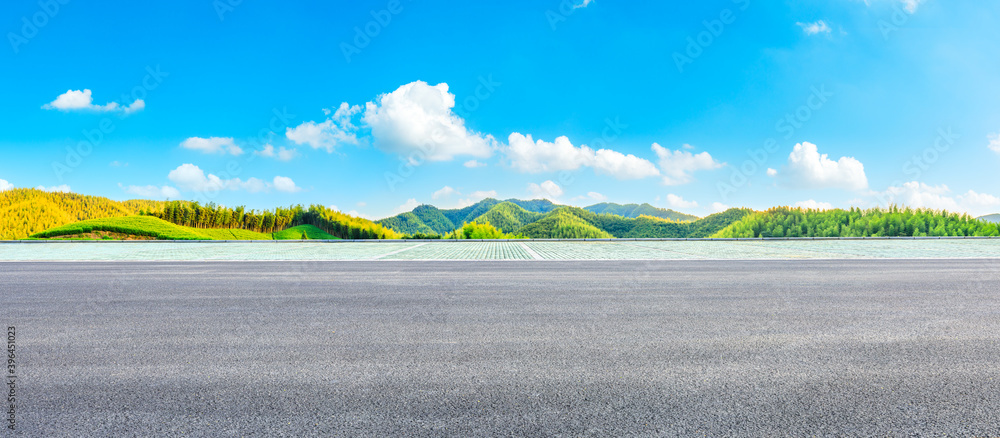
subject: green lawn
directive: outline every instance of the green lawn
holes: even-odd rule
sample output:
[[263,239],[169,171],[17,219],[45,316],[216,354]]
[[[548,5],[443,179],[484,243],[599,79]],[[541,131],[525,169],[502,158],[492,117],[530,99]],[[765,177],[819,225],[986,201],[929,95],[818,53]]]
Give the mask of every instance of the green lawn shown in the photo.
[[117,233],[134,236],[143,236],[163,240],[300,240],[304,233],[308,239],[336,240],[339,239],[311,225],[302,225],[271,234],[237,229],[199,229],[181,226],[151,216],[132,216],[128,217],[93,219],[52,228],[30,236],[36,239],[42,239],[101,232]]
[[314,226],[310,225],[300,225],[273,234],[275,240],[300,240],[305,232],[307,239],[314,240],[340,240],[340,238],[333,236]]

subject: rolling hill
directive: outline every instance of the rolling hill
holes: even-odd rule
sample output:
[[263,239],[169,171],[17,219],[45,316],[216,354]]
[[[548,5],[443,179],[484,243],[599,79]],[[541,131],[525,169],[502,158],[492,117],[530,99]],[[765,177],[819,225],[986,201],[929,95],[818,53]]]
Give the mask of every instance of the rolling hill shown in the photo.
[[300,240],[304,235],[309,239],[321,239],[334,240],[339,239],[311,225],[301,225],[273,233],[262,233],[239,229],[200,229],[178,225],[152,216],[130,216],[92,219],[59,226],[31,235],[32,239],[100,239],[133,240],[151,239],[162,240]]
[[[747,209],[733,209],[691,222],[682,222],[650,216],[640,216],[634,219],[612,214],[598,214],[585,209],[574,207],[562,207],[540,220],[515,232],[530,238],[566,238],[575,234],[587,238],[607,237],[622,238],[695,238],[708,237],[753,212]],[[575,227],[579,227],[579,231],[570,231]],[[595,229],[601,233],[594,233]]]
[[528,238],[609,238],[614,237],[607,232],[596,227],[591,223],[577,215],[570,207],[564,207],[547,214],[541,219],[523,227],[516,232]]
[[422,205],[409,212],[378,221],[382,225],[397,231],[409,234],[446,235],[466,223],[490,224],[504,232],[534,238],[667,238],[708,237],[746,215],[750,210],[735,209],[702,219],[672,210],[657,208],[647,204],[631,204],[625,205],[605,203],[583,208],[556,205],[546,200],[525,201],[512,199],[505,201],[486,199],[476,204],[460,209],[442,210],[430,205]]
[[492,207],[485,213],[475,218],[472,222],[483,224],[489,224],[504,232],[513,232],[539,220],[546,216],[546,213],[541,213],[529,211],[516,204],[509,202],[503,202]]
[[143,212],[156,211],[163,208],[164,202],[141,200],[136,200],[121,202],[102,197],[88,196],[71,193],[48,192],[34,189],[13,189],[0,192],[0,240],[26,239],[30,235],[58,226],[89,219],[133,216]]
[[413,235],[418,233],[444,235],[456,229],[461,228],[463,224],[474,221],[478,218],[488,214],[492,208],[500,204],[507,203],[513,204],[528,212],[545,213],[555,210],[558,206],[547,200],[531,200],[527,201],[514,199],[502,201],[491,198],[487,198],[475,204],[459,209],[440,209],[431,205],[422,205],[409,212],[375,222],[397,232]]

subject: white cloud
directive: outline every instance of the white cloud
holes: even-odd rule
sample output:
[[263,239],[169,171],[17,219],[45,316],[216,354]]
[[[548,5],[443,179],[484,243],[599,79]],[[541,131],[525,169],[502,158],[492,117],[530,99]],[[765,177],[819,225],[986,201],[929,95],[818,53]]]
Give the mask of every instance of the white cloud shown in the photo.
[[531,183],[528,187],[528,191],[533,197],[547,199],[551,201],[554,201],[564,194],[563,189],[557,184],[550,180],[548,180],[540,184]]
[[[919,6],[925,0],[898,0],[903,6],[906,11],[911,14],[915,13]],[[872,0],[864,0],[865,4],[869,6],[871,5]]]
[[597,173],[606,174],[620,180],[636,179],[640,179],[659,175],[660,173],[652,162],[635,156],[630,154],[626,155],[619,152],[607,149],[601,149],[596,152],[595,158],[593,166]]
[[145,103],[143,99],[138,99],[127,107],[124,107],[123,110],[126,115],[129,115],[139,111],[142,111],[145,107]]
[[41,107],[46,110],[77,111],[114,112],[120,111],[127,115],[141,110],[145,108],[145,104],[143,100],[137,100],[127,107],[122,107],[118,102],[111,102],[104,105],[93,105],[92,91],[88,89],[81,90],[70,90],[60,95],[53,101]]
[[723,212],[730,209],[731,207],[725,204],[718,202],[713,202],[711,206],[711,210],[715,213],[718,213]]
[[476,191],[470,194],[468,198],[462,199],[459,200],[457,208],[463,208],[474,204],[485,199],[490,198],[496,198],[498,194],[494,189],[490,191]]
[[892,204],[908,206],[914,208],[927,208],[937,210],[946,210],[954,212],[960,210],[958,203],[955,199],[949,196],[950,190],[947,185],[933,186],[915,181],[904,183],[900,186],[892,186],[880,194],[887,203]]
[[580,3],[576,4],[573,5],[573,9],[576,9],[585,8],[591,4],[594,0],[584,0]]
[[989,141],[988,148],[995,152],[1000,153],[1000,133],[996,133],[989,136]]
[[409,199],[403,204],[399,206],[394,209],[392,214],[395,215],[411,211],[421,204],[414,198]]
[[766,170],[768,176],[772,177],[777,176],[778,172],[777,170],[772,168],[768,168],[767,171]]
[[869,187],[863,164],[853,157],[843,157],[836,161],[830,160],[827,154],[820,154],[816,145],[806,142],[795,145],[788,159],[789,172],[792,184],[799,187],[814,188],[840,188],[850,190],[861,190]]
[[[328,152],[332,152],[337,147],[344,144],[358,145],[359,141],[356,132],[357,128],[352,124],[352,118],[361,111],[361,107],[357,105],[352,106],[344,101],[328,120],[319,123],[311,121],[305,122],[296,127],[286,129],[286,137],[299,145],[306,144],[315,149],[324,149]],[[329,116],[330,110],[324,110]]]
[[273,158],[282,161],[290,161],[298,155],[296,149],[288,149],[284,147],[281,147],[277,149],[271,144],[266,144],[263,149],[254,152],[255,155],[261,156],[267,158]]
[[546,142],[542,140],[535,142],[530,134],[526,136],[519,133],[511,133],[508,139],[508,145],[505,152],[512,168],[521,172],[534,173],[568,170],[575,170],[592,163],[594,158],[593,150],[585,146],[578,148],[574,146],[566,136],[557,137],[554,142]]
[[58,192],[67,193],[71,192],[70,186],[64,184],[62,185],[54,186],[50,187],[38,186],[35,189],[48,192]]
[[672,194],[668,194],[666,198],[668,204],[671,208],[676,209],[683,209],[694,208],[698,206],[698,203],[694,201],[686,201],[680,196]]
[[450,198],[453,194],[458,194],[459,192],[450,186],[446,186],[441,189],[436,191],[432,195],[432,199],[438,200],[439,199],[446,199]]
[[272,181],[272,184],[275,190],[279,192],[290,193],[296,193],[301,191],[302,189],[296,186],[296,185],[292,179],[288,177],[279,176],[275,176]]
[[296,192],[300,190],[290,178],[277,176],[270,182],[253,177],[244,181],[239,178],[223,179],[213,174],[207,174],[197,166],[190,164],[183,164],[168,174],[168,179],[175,184],[182,190],[201,192],[215,192],[225,190],[235,191],[244,190],[250,193],[266,192],[272,189],[283,192]]
[[585,145],[575,147],[566,136],[557,137],[553,143],[542,140],[534,140],[530,134],[526,136],[519,133],[513,133],[509,136],[505,154],[511,167],[521,172],[536,173],[578,169],[582,167],[592,167],[596,173],[609,175],[620,180],[637,179],[660,175],[655,165],[647,160],[608,149],[594,150]]
[[488,164],[480,162],[476,160],[469,160],[464,163],[463,166],[467,168],[475,168],[484,167]]
[[653,143],[652,148],[659,158],[659,165],[663,175],[663,183],[666,185],[678,185],[690,182],[693,178],[692,174],[697,171],[702,170],[711,170],[721,168],[725,164],[717,162],[707,151],[697,154],[686,151],[679,150],[673,151],[667,149],[656,143]]
[[233,138],[229,137],[225,138],[215,137],[206,138],[192,137],[183,141],[180,145],[183,148],[197,151],[208,154],[230,154],[236,156],[242,155],[243,149],[236,145]]
[[153,185],[143,186],[133,186],[135,185],[125,186],[119,183],[119,187],[123,189],[126,193],[133,194],[143,198],[160,199],[176,199],[180,198],[180,192],[176,188],[169,186],[158,187]]
[[800,208],[814,210],[830,210],[834,208],[832,204],[824,202],[820,202],[809,199],[811,200],[796,202],[795,206]]
[[814,35],[822,33],[830,34],[831,29],[824,20],[820,20],[812,23],[807,23],[799,22],[796,24],[802,28],[806,35]]
[[361,207],[366,207],[367,205],[367,203],[363,201],[360,201],[356,203],[356,206]]
[[130,163],[126,162],[122,163],[123,162],[117,161],[111,161],[113,162],[109,163],[109,167],[128,167]]
[[402,86],[390,93],[379,96],[374,103],[368,101],[362,121],[370,127],[375,146],[387,152],[398,154],[411,160],[448,161],[457,156],[468,156],[483,158],[491,156],[496,143],[494,137],[467,130],[464,120],[452,111],[455,105],[455,96],[448,92],[448,85],[444,83],[432,86],[422,81],[417,81]]
[[977,217],[1000,212],[1000,197],[982,193],[978,193],[970,189],[968,192],[958,197],[961,206],[969,213]]
[[13,189],[14,187],[12,184],[5,180],[1,179],[0,180],[0,192]]

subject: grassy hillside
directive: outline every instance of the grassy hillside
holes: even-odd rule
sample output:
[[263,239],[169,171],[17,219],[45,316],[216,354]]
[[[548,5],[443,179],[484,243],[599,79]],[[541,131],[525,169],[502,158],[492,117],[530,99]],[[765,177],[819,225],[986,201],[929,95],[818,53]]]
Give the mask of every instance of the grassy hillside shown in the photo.
[[[464,224],[475,221],[479,218],[490,214],[490,210],[501,204],[513,204],[528,212],[539,213],[547,213],[555,210],[558,206],[547,200],[523,200],[511,199],[504,201],[488,198],[473,205],[459,209],[447,209],[443,210],[430,205],[422,205],[409,212],[377,221],[377,223],[398,232],[408,234],[432,234],[445,235],[459,228]],[[502,207],[506,210],[510,207]]]
[[0,240],[22,239],[50,228],[83,220],[110,217],[123,217],[136,215],[144,211],[156,211],[163,208],[164,202],[139,200],[120,202],[101,197],[87,196],[70,193],[52,193],[34,189],[13,189],[0,192]]
[[503,202],[496,205],[484,214],[476,218],[473,222],[481,224],[489,224],[498,229],[504,232],[512,232],[518,230],[527,225],[543,218],[546,214],[527,211],[518,205],[511,202]]
[[609,238],[614,237],[607,232],[596,227],[578,215],[572,210],[582,210],[565,207],[556,210],[546,215],[541,219],[523,227],[516,233],[528,238]]
[[305,234],[308,239],[338,239],[311,225],[303,225],[294,227],[275,233],[262,233],[239,229],[199,229],[178,225],[150,216],[122,217],[92,219],[56,227],[30,236],[38,239],[59,238],[102,239],[100,238],[123,239],[147,238],[161,240],[297,240]]
[[860,209],[819,211],[785,207],[778,207],[762,212],[757,212],[747,216],[717,233],[714,237],[736,238],[779,237],[881,237],[920,236],[1000,236],[1000,224],[984,222],[965,215],[927,210],[892,207],[888,209]]
[[994,214],[990,215],[984,216],[977,218],[982,221],[994,223],[1000,223],[1000,214]]
[[341,239],[328,233],[312,225],[300,225],[273,233],[274,240],[299,240],[303,239],[303,235],[307,240],[339,240]]
[[171,240],[214,240],[213,238],[204,234],[197,232],[193,229],[177,225],[149,216],[133,216],[129,217],[122,217],[91,219],[55,227],[31,236],[33,238],[51,238],[72,236],[74,237],[87,238],[83,235],[99,232],[115,233],[132,236],[143,236],[156,239]]
[[442,214],[452,223],[458,226],[468,222],[472,222],[475,218],[484,214],[494,206],[500,203],[499,200],[488,198],[470,206],[461,209],[441,210]]
[[409,212],[405,213],[389,218],[377,221],[381,225],[402,233],[411,234],[437,234],[442,235],[452,231],[457,227],[451,220],[446,217],[442,210],[430,205],[422,205]]
[[641,216],[648,216],[658,218],[669,219],[677,221],[693,221],[699,219],[697,216],[681,213],[673,210],[660,208],[655,207],[647,203],[641,204],[628,204],[600,203],[583,208],[591,212],[599,214],[609,214],[616,215],[628,218],[637,218]]

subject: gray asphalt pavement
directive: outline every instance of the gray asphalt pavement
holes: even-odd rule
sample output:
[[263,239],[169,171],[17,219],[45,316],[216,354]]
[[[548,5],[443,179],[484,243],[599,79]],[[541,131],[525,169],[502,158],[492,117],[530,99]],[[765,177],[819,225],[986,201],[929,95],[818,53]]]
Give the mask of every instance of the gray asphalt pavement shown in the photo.
[[919,436],[1000,436],[1000,262],[993,260],[813,261],[389,262],[0,263],[0,325],[17,327],[17,432],[2,429],[2,436]]

